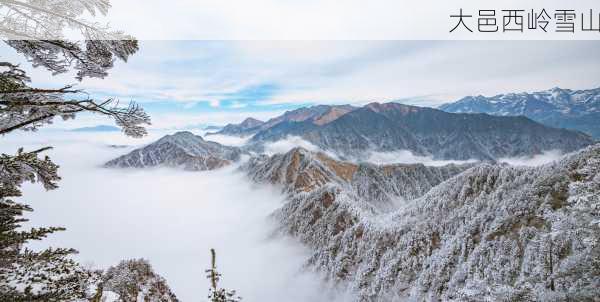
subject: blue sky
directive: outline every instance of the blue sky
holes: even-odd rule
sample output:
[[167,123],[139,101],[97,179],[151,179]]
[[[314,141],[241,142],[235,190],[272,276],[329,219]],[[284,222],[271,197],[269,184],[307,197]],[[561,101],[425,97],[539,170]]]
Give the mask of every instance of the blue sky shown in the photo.
[[[228,122],[238,122],[249,116],[265,120],[288,110],[313,104],[363,104],[371,102],[397,101],[424,106],[434,106],[469,95],[493,95],[501,93],[544,90],[555,86],[576,89],[600,87],[600,41],[307,41],[140,41],[140,51],[132,56],[127,63],[117,62],[106,79],[86,79],[78,84],[72,74],[52,76],[43,69],[33,67],[6,45],[0,46],[0,57],[18,63],[31,74],[33,85],[40,87],[56,87],[69,83],[75,83],[99,99],[115,97],[124,102],[132,100],[142,104],[153,118],[153,128],[175,128],[201,124],[224,124]],[[93,117],[84,117],[69,125],[73,127],[100,123]]]

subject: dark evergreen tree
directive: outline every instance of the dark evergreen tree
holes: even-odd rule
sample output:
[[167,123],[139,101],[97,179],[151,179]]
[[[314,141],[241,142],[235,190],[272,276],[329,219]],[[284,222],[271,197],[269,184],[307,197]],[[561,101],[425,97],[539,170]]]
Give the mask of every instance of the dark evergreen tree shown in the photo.
[[209,290],[209,296],[208,294],[209,301],[214,302],[236,302],[241,301],[241,297],[236,296],[236,290],[228,290],[223,288],[219,288],[218,283],[221,278],[221,274],[217,271],[216,264],[216,253],[214,249],[211,249],[211,268],[206,270],[207,277],[210,281],[211,286]]

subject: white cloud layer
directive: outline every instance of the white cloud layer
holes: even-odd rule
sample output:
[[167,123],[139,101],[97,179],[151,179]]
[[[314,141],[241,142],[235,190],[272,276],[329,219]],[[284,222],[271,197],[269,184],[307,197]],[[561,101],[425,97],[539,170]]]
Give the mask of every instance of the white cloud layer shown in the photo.
[[365,161],[381,165],[386,164],[392,164],[399,163],[410,164],[421,163],[427,166],[441,166],[449,164],[460,164],[477,162],[477,160],[468,160],[464,161],[456,160],[436,160],[431,157],[425,156],[419,156],[414,154],[408,150],[397,150],[399,151],[383,152],[370,152]]
[[286,153],[291,150],[297,147],[300,147],[313,152],[319,152],[322,150],[315,145],[297,136],[289,136],[284,139],[272,142],[266,143],[264,147],[264,153],[268,155]]
[[[383,164],[404,163],[408,164],[421,163],[428,166],[441,166],[449,164],[455,164],[474,163],[479,161],[474,159],[466,160],[436,160],[428,156],[419,156],[414,154],[408,150],[397,150],[399,151],[383,152],[370,152],[366,160],[368,162],[379,164]],[[504,163],[515,166],[537,166],[549,163],[560,159],[564,154],[558,150],[548,150],[534,156],[508,157],[498,159],[498,162]]]
[[323,153],[332,158],[338,159],[338,156],[333,152],[328,150],[324,150],[315,145],[310,142],[305,140],[298,136],[288,136],[285,138],[277,141],[265,143],[264,148],[264,153],[270,156],[275,154],[279,154],[286,153],[294,148],[299,147],[307,150],[313,152],[319,152]]
[[[150,138],[141,141],[124,138],[118,134],[60,133],[40,132],[32,135],[11,135],[4,137],[0,152],[14,153],[19,145],[31,149],[50,144],[56,147],[48,154],[61,166],[59,171],[63,179],[58,190],[46,192],[39,185],[29,184],[24,187],[24,199],[36,210],[29,216],[32,226],[64,226],[68,229],[33,246],[73,247],[81,251],[77,258],[84,263],[91,262],[103,268],[117,263],[120,259],[142,257],[150,260],[157,272],[164,276],[182,301],[194,301],[206,295],[209,284],[204,277],[204,269],[209,266],[209,248],[216,248],[219,271],[223,274],[223,286],[235,289],[248,301],[331,301],[320,285],[320,277],[312,274],[300,274],[299,271],[308,252],[296,242],[288,239],[269,239],[273,229],[266,217],[282,203],[284,197],[274,189],[249,183],[244,176],[231,168],[210,172],[188,172],[168,169],[136,170],[105,169],[99,167],[102,163],[163,134],[154,132]],[[107,144],[126,144],[131,146],[125,149],[108,148]]]
[[497,161],[515,166],[539,166],[545,164],[550,163],[559,159],[563,156],[562,152],[558,150],[548,150],[538,154],[539,155],[508,158],[502,158]]
[[232,146],[242,146],[247,143],[251,136],[242,137],[225,135],[218,134],[215,134],[211,135],[202,135],[205,140],[213,141],[219,143],[223,145]]

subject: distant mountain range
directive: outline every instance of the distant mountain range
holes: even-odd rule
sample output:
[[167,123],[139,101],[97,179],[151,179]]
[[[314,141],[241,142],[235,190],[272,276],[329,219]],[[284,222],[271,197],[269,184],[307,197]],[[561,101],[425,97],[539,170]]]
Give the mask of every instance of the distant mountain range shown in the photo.
[[318,125],[323,125],[333,121],[343,115],[357,108],[349,105],[332,106],[324,105],[311,106],[313,107],[301,108],[286,112],[282,115],[271,119],[265,122],[252,118],[248,118],[239,124],[228,124],[220,131],[214,134],[245,136],[253,135],[259,132],[267,130],[283,122],[306,122]]
[[239,160],[242,152],[239,148],[234,147],[224,146],[218,143],[209,141],[205,141],[202,137],[187,131],[182,131],[171,135],[167,135],[155,142],[112,160],[105,164],[106,167],[135,168],[154,167],[158,166],[175,167],[181,167],[187,170],[192,170],[196,171],[216,169],[230,164],[235,161]]
[[241,136],[252,134],[255,128],[258,132],[258,127],[264,124],[264,122],[253,118],[247,118],[239,124],[228,124],[222,128],[218,132],[212,133],[207,133],[207,135],[220,134],[224,135]]
[[479,96],[469,96],[461,99],[456,102],[442,105],[439,109],[454,113],[484,113],[502,116],[525,116],[548,126],[578,130],[600,139],[600,88],[585,90],[575,90],[554,88],[546,91],[527,93],[517,93],[503,94],[491,97]]
[[294,236],[312,250],[306,265],[324,273],[327,280],[352,292],[351,301],[593,301],[600,295],[600,268],[593,264],[600,256],[597,209],[600,204],[600,143],[569,155],[554,163],[532,168],[514,167],[503,164],[487,164],[435,167],[419,165],[360,165],[335,160],[322,154],[295,148],[288,153],[254,158],[242,167],[254,182],[274,184],[282,188],[289,198],[271,216],[279,225],[280,234]]
[[485,114],[466,114],[449,113],[436,109],[412,106],[395,103],[372,103],[363,107],[322,105],[294,110],[265,122],[249,119],[238,125],[229,125],[217,133],[242,136],[249,135],[253,136],[248,143],[253,150],[260,151],[262,146],[266,143],[283,139],[289,136],[298,136],[325,150],[333,151],[343,157],[359,157],[369,151],[383,151],[408,150],[418,155],[431,156],[437,159],[452,159],[463,160],[470,159],[493,160],[503,157],[528,156],[547,150],[557,149],[566,152],[573,151],[593,143],[593,139],[582,133],[545,126],[524,117],[502,117]]
[[76,132],[110,132],[121,131],[121,129],[117,127],[108,125],[98,125],[96,126],[86,127],[76,128],[71,130],[71,131]]
[[205,126],[201,129],[209,131],[221,130],[224,127],[212,125],[208,125],[210,126]]

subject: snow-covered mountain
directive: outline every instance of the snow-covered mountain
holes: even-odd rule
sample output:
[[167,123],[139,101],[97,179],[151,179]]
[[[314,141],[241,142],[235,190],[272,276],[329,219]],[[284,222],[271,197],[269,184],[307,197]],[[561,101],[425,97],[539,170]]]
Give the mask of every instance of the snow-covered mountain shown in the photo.
[[[306,265],[324,272],[329,280],[346,287],[354,293],[357,301],[499,301],[595,301],[600,294],[600,145],[594,145],[567,156],[559,161],[539,167],[516,167],[500,164],[494,165],[485,163],[470,167],[451,166],[431,168],[420,165],[364,166],[385,177],[360,177],[361,166],[341,162],[300,149],[295,149],[284,155],[256,158],[243,166],[252,180],[280,185],[289,195],[286,203],[271,216],[279,223],[281,232],[295,236],[312,249],[313,254]],[[380,192],[388,196],[403,197],[392,204],[381,203]]]
[[222,145],[218,143],[204,140],[202,137],[187,131],[182,131],[174,134],[165,136],[153,143],[112,160],[105,164],[106,167],[119,167],[124,168],[131,167],[138,168],[159,166],[178,167],[182,167],[187,170],[210,170],[222,167],[230,164],[240,158],[242,152],[239,148],[226,146]]
[[374,211],[388,210],[395,208],[397,203],[420,196],[439,183],[469,168],[473,164],[457,165],[452,164],[441,167],[433,167],[420,164],[396,164],[380,166],[368,163],[362,163],[358,164],[336,160],[323,153],[317,153],[298,147],[284,154],[276,154],[271,157],[264,155],[252,158],[241,168],[246,171],[252,180],[259,183],[268,183],[282,185],[286,192],[292,194],[303,192],[310,192],[325,185],[335,184],[354,194],[358,197],[369,202]]
[[455,113],[485,113],[503,116],[515,116],[522,115],[549,126],[579,130],[600,139],[600,88],[585,90],[575,90],[554,88],[546,91],[527,93],[514,93],[497,95],[492,97],[478,96],[468,96],[453,103],[445,104],[439,107],[442,110]]
[[257,150],[266,143],[283,139],[289,136],[298,136],[325,150],[333,151],[344,157],[355,157],[370,151],[385,151],[408,150],[417,155],[431,156],[437,159],[447,159],[464,160],[471,159],[494,160],[502,157],[527,156],[538,154],[545,150],[558,149],[568,153],[593,143],[593,139],[582,133],[561,129],[557,129],[545,126],[524,117],[503,117],[484,114],[466,114],[448,113],[437,109],[412,106],[395,103],[371,103],[361,108],[355,109],[326,122],[318,124],[312,120],[290,121],[283,121],[269,128],[257,132],[248,142]]

